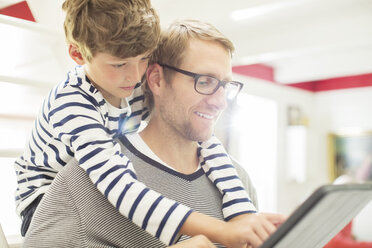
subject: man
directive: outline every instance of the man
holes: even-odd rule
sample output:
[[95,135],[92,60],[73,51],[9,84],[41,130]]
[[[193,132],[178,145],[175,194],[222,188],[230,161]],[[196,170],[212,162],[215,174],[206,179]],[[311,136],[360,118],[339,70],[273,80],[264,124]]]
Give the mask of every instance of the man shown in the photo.
[[[227,97],[235,97],[242,87],[241,83],[232,81],[231,63],[232,43],[211,25],[196,21],[175,22],[163,35],[159,46],[155,52],[147,72],[146,97],[151,113],[151,118],[145,129],[139,134],[132,134],[121,137],[122,151],[132,162],[137,173],[138,180],[144,182],[147,186],[163,195],[189,207],[194,210],[179,229],[179,236],[174,240],[181,241],[201,233],[213,241],[229,247],[244,247],[248,244],[256,248],[275,230],[275,226],[283,221],[283,217],[279,215],[259,214],[244,214],[231,219],[227,222],[223,220],[221,194],[201,168],[205,163],[219,163],[224,159],[217,156],[212,158],[200,153],[199,143],[211,137],[215,123],[219,115],[227,105]],[[57,177],[38,208],[25,241],[25,247],[65,247],[83,247],[88,246],[113,247],[165,247],[160,241],[143,230],[152,228],[147,226],[148,219],[144,218],[142,229],[123,216],[98,192],[84,173],[76,163],[67,166]],[[168,216],[155,203],[146,205],[141,202],[141,195],[131,204],[139,208],[146,208],[152,216],[161,215]],[[240,177],[255,206],[255,194],[247,174],[235,163]],[[138,218],[134,211],[127,213],[131,220]],[[199,228],[189,228],[195,225]],[[232,193],[237,189],[231,188]]]

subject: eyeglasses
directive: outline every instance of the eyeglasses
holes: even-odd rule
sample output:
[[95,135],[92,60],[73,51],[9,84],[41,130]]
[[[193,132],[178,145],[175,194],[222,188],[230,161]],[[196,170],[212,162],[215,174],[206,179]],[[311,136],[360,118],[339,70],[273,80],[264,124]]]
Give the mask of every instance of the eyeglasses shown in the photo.
[[194,87],[195,91],[201,94],[206,95],[211,95],[215,93],[221,86],[225,89],[225,93],[228,99],[232,99],[235,98],[240,91],[244,85],[240,82],[234,81],[224,82],[214,77],[206,75],[194,73],[171,66],[164,64],[158,64],[162,66],[183,74],[194,78]]

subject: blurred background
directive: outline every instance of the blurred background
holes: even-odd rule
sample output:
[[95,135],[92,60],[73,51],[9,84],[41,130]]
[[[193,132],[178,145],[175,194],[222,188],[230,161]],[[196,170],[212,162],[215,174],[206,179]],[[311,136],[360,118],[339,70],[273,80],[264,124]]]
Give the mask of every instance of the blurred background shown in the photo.
[[[312,192],[322,184],[330,183],[341,174],[359,175],[363,173],[363,180],[371,181],[372,129],[372,0],[235,0],[231,1],[215,0],[151,0],[158,12],[163,26],[167,26],[172,20],[183,18],[197,18],[212,23],[235,43],[236,49],[233,59],[234,79],[245,83],[241,94],[220,119],[216,133],[223,141],[229,153],[239,161],[248,172],[258,192],[260,210],[289,214]],[[65,79],[66,72],[74,66],[68,55],[63,32],[63,14],[61,7],[63,0],[0,0],[0,173],[1,203],[0,222],[9,241],[19,238],[20,221],[15,213],[13,201],[16,181],[13,165],[15,158],[20,155],[26,142],[43,98],[53,86]],[[355,236],[361,240],[372,240],[371,227],[363,219],[372,219],[371,203],[354,222]]]

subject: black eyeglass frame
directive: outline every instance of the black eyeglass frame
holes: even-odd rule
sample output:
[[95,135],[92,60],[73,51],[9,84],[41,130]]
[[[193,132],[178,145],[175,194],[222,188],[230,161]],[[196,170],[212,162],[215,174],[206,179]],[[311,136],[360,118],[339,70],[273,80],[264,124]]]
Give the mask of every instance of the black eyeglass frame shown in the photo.
[[[239,85],[239,89],[237,91],[235,96],[233,97],[236,97],[243,87],[243,83],[237,81],[233,81],[225,82],[218,79],[212,76],[204,74],[199,74],[188,71],[175,67],[165,64],[161,64],[159,63],[160,66],[165,67],[180,73],[191,77],[194,78],[194,88],[197,93],[204,95],[212,95],[222,86],[224,89],[226,85],[226,84],[233,83]],[[217,80],[218,82],[215,89],[210,93],[203,93],[198,91],[196,86],[197,86],[198,79],[203,76],[206,76]]]

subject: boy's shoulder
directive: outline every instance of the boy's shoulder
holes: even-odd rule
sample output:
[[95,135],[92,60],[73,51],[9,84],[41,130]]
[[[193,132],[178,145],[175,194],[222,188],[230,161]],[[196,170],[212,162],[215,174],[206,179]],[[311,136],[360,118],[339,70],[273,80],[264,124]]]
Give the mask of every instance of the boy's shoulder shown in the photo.
[[99,106],[102,104],[103,98],[97,89],[91,84],[89,80],[86,76],[83,66],[77,66],[69,71],[65,80],[56,85],[50,92],[48,98],[50,103],[57,101],[58,102],[69,101],[77,101],[83,103],[87,101],[94,105]]
[[94,94],[97,90],[91,83],[86,74],[83,66],[77,66],[71,70],[67,73],[67,77],[65,81],[59,85],[63,88],[69,88],[69,87],[76,90],[85,91],[91,92],[91,94]]

